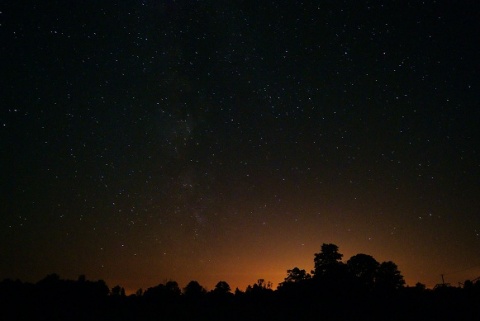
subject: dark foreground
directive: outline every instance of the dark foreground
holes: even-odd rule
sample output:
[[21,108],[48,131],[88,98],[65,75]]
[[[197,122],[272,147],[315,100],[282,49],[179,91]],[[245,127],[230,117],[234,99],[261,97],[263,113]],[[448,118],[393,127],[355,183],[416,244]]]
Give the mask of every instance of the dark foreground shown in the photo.
[[193,281],[181,292],[176,282],[172,281],[139,292],[135,295],[126,296],[120,287],[115,287],[111,291],[103,281],[89,281],[82,277],[78,281],[62,280],[57,275],[52,275],[35,284],[23,283],[19,281],[6,280],[0,283],[0,320],[177,320],[432,320],[480,320],[480,282],[466,284],[461,287],[439,287],[433,290],[426,289],[420,285],[392,290],[370,288],[361,283],[311,279],[300,282],[284,284],[274,291],[260,279],[257,284],[248,287],[245,292],[237,290],[233,294],[226,282],[220,282],[214,290],[207,292],[198,283]]

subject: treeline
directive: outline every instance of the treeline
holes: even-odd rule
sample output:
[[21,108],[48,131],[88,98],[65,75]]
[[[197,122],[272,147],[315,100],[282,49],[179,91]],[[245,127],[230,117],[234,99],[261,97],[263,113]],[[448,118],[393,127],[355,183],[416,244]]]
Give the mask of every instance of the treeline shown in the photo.
[[231,289],[227,282],[220,280],[212,290],[208,291],[196,281],[192,281],[182,290],[176,281],[170,281],[127,296],[122,287],[116,286],[110,289],[104,281],[89,281],[82,275],[76,280],[63,280],[55,273],[34,284],[8,280],[0,281],[0,320],[286,320],[480,320],[480,281],[466,281],[463,286],[455,287],[445,285],[430,289],[419,283],[413,287],[408,287],[394,262],[377,262],[371,255],[357,254],[344,263],[337,246],[333,244],[323,244],[319,253],[314,254],[314,268],[310,273],[297,267],[288,270],[284,281],[274,290],[271,283],[262,279],[247,287],[245,291]]

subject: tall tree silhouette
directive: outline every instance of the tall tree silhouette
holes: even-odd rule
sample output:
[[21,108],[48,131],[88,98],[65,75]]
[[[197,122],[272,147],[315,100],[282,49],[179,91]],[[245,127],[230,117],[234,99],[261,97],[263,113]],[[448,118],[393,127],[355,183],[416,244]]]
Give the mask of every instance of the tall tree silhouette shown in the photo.
[[337,245],[333,244],[329,244],[323,243],[321,247],[321,253],[314,253],[314,269],[312,272],[316,278],[328,275],[338,274],[342,270],[343,264],[341,261],[343,254],[339,253],[339,249]]

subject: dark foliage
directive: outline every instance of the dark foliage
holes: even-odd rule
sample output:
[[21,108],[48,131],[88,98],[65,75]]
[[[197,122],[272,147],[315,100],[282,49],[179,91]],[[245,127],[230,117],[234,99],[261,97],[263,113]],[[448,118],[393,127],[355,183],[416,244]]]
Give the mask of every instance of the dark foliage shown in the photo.
[[304,270],[297,267],[287,271],[285,279],[276,290],[272,290],[272,284],[262,279],[251,285],[243,292],[236,288],[233,294],[228,282],[220,281],[210,293],[196,281],[191,281],[182,291],[176,281],[169,281],[128,296],[120,285],[109,290],[104,281],[89,281],[82,275],[75,281],[61,279],[57,274],[51,274],[35,284],[25,283],[6,279],[0,283],[0,320],[163,320],[365,320],[480,320],[480,280],[465,281],[463,287],[439,286],[432,290],[419,283],[413,287],[405,287],[403,277],[394,262],[377,262],[371,255],[357,254],[344,263],[336,245],[324,243],[320,253],[315,254],[315,268],[313,278]]

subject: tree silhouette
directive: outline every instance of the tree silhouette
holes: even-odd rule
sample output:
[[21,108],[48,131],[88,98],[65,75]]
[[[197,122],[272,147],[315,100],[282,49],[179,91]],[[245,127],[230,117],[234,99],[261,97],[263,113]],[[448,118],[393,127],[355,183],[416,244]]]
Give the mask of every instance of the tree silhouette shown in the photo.
[[264,279],[258,279],[256,283],[252,285],[248,285],[246,289],[245,294],[252,295],[259,295],[257,294],[263,295],[263,294],[272,292],[272,284],[269,280],[267,283]]
[[289,270],[287,270],[287,276],[282,283],[282,284],[291,283],[297,283],[311,278],[311,275],[308,273],[303,269],[299,269],[298,267],[294,267],[293,269]]
[[57,274],[55,273],[47,275],[44,279],[43,279],[36,283],[40,286],[43,287],[56,287],[61,282],[60,280],[60,276]]
[[405,282],[403,277],[398,269],[397,265],[391,261],[383,262],[379,265],[375,278],[376,287],[383,290],[395,290],[400,288],[404,286]]
[[341,261],[343,254],[339,253],[339,249],[337,245],[333,244],[329,244],[323,243],[321,247],[321,253],[314,253],[314,269],[312,273],[316,278],[324,276],[333,274],[337,274],[341,269],[343,264]]
[[214,290],[212,291],[216,294],[224,295],[225,294],[231,294],[231,289],[229,284],[225,281],[219,281],[216,285]]
[[269,290],[272,288],[272,283],[269,281],[265,282],[265,280],[263,279],[258,279],[256,284],[254,284],[254,287],[259,287],[257,288]]
[[184,289],[184,293],[185,297],[195,299],[197,299],[201,297],[205,294],[206,294],[206,290],[196,281],[190,281]]
[[125,292],[124,288],[118,285],[117,285],[111,289],[111,296],[118,297],[125,297]]
[[275,291],[271,288],[272,284],[262,279],[247,287],[245,292],[236,289],[234,295],[227,281],[219,281],[209,294],[197,281],[192,281],[181,291],[177,282],[172,281],[149,288],[143,293],[139,290],[136,295],[125,296],[123,289],[119,284],[110,290],[104,281],[89,281],[82,275],[76,280],[63,280],[56,274],[51,274],[35,284],[9,280],[0,281],[0,320],[116,320],[207,320],[311,320],[313,315],[325,320],[480,320],[480,278],[465,282],[462,287],[440,287],[432,290],[419,283],[414,287],[404,287],[405,282],[396,264],[390,261],[379,264],[372,256],[365,254],[354,255],[344,265],[341,261],[342,256],[335,244],[323,244],[321,253],[315,254],[316,275],[312,277],[304,270],[297,267],[287,270],[287,276]]
[[181,290],[177,282],[171,280],[166,282],[165,287],[170,297],[177,297],[181,295]]
[[169,281],[165,284],[160,284],[154,287],[149,288],[142,294],[146,299],[152,301],[162,301],[166,302],[166,301],[170,302],[175,300],[180,297],[181,291],[179,287],[177,282],[173,281]]
[[378,268],[380,264],[372,256],[365,254],[358,254],[351,257],[347,262],[347,267],[349,272],[363,285],[369,288],[373,288]]

